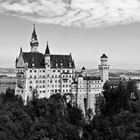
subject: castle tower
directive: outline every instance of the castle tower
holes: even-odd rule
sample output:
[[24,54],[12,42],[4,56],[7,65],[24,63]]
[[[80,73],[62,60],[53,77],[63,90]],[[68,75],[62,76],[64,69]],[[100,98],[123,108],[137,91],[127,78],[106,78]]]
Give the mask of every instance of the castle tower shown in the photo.
[[85,77],[86,73],[86,70],[84,66],[81,70],[81,72]]
[[101,65],[99,65],[100,76],[103,83],[105,83],[108,79],[109,81],[109,65],[107,64],[108,58],[104,53],[100,58],[101,62]]
[[51,71],[50,70],[51,67],[50,64],[51,66],[50,61],[50,52],[48,44],[48,41],[47,44],[45,52],[45,68],[46,66],[45,76],[46,78],[45,83],[46,97],[47,98],[51,97],[50,96],[51,91],[49,90],[51,90],[50,83],[50,78],[51,74],[50,76]]
[[35,53],[36,51],[37,53],[37,49],[39,44],[36,32],[35,27],[35,23],[34,26],[33,32],[31,38],[30,47],[31,45],[31,52]]

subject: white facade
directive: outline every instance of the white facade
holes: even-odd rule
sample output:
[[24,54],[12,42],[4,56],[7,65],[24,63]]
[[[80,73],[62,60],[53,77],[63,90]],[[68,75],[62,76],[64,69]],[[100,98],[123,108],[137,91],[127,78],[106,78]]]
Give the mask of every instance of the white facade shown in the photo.
[[78,107],[82,109],[85,115],[85,111],[90,108],[93,110],[94,113],[95,107],[95,96],[100,93],[102,92],[102,83],[99,77],[88,77],[88,76],[86,77],[78,76],[76,81],[72,83],[72,93],[74,97],[72,97],[76,100],[74,101],[76,102]]
[[76,77],[73,83],[72,84],[72,90],[73,98],[75,102],[76,105],[81,108],[85,115],[86,113],[86,112],[89,108],[93,110],[93,114],[95,111],[95,99],[97,95],[102,93],[102,89],[104,84],[108,79],[109,81],[109,65],[107,65],[108,58],[104,53],[101,57],[101,65],[99,65],[99,67],[100,77],[98,77],[88,76],[84,67],[81,70],[76,76]]

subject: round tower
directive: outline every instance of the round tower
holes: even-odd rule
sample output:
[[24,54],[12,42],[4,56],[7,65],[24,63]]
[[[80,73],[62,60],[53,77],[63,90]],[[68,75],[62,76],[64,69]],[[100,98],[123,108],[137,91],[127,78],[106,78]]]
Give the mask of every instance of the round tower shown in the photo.
[[104,54],[100,57],[101,65],[99,65],[100,76],[103,83],[105,83],[108,79],[109,81],[109,65],[107,64],[108,60],[108,56],[107,58],[106,54]]

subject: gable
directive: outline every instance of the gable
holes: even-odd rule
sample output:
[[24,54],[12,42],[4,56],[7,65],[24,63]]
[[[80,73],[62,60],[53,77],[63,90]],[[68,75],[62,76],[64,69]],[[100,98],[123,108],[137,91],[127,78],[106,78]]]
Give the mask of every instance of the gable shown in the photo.
[[16,67],[22,68],[25,67],[25,63],[23,58],[22,55],[20,55],[17,61]]

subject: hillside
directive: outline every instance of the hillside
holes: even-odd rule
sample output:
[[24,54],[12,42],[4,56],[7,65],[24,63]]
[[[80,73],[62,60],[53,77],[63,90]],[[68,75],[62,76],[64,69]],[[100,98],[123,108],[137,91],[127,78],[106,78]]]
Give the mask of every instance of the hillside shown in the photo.
[[[110,74],[110,77],[119,77],[120,75],[135,76],[140,76],[140,70],[133,70],[119,69],[111,69],[109,70]],[[0,75],[15,76],[16,74],[16,72],[14,68],[0,68]],[[90,69],[86,70],[87,72],[88,73],[92,75],[99,75],[99,70],[97,69]]]
[[[110,69],[109,72],[110,77],[120,77],[120,75],[133,76],[140,76],[140,70],[131,70],[117,69]],[[89,72],[87,73],[94,75],[99,75],[99,70],[97,69],[90,69],[86,71]]]
[[16,72],[14,68],[0,68],[0,75],[14,76],[16,75]]

